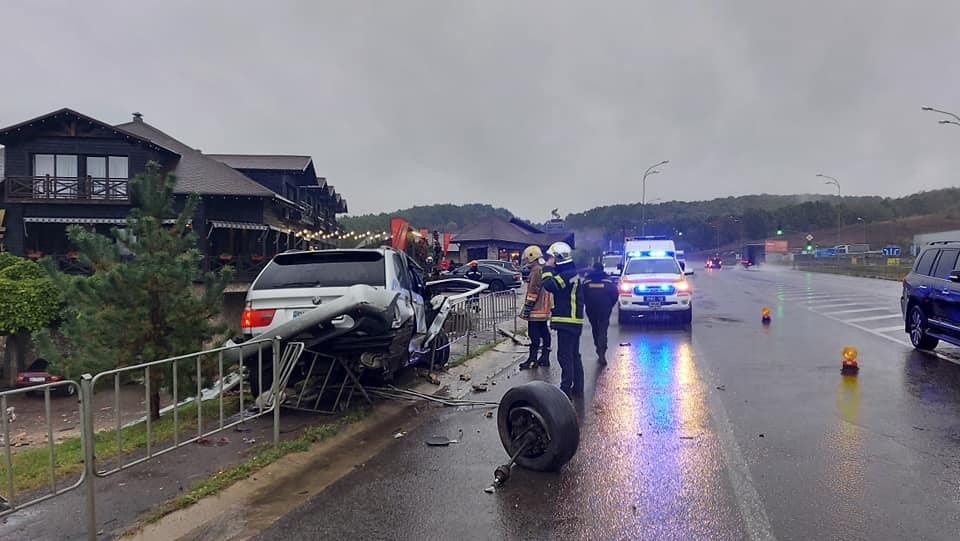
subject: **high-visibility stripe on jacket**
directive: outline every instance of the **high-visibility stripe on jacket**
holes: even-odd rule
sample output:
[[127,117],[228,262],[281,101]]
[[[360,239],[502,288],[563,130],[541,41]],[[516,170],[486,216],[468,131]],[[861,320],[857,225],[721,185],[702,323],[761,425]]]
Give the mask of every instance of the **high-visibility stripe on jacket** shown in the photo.
[[543,283],[542,276],[543,270],[542,266],[538,264],[534,264],[531,268],[525,300],[524,307],[524,311],[529,310],[528,321],[545,321],[549,319],[551,314],[551,293],[543,288]]
[[584,306],[583,301],[583,293],[576,269],[572,263],[559,266],[555,269],[546,269],[542,275],[543,287],[553,294],[553,306],[551,318],[551,324],[555,327],[559,325],[582,326]]

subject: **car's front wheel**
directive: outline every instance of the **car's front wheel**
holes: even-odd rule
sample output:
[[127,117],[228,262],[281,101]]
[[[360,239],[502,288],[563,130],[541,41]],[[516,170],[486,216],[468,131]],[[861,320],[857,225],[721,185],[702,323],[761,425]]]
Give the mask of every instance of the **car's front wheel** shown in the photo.
[[908,326],[911,343],[915,348],[925,350],[933,350],[938,344],[940,340],[927,334],[928,323],[925,315],[919,306],[914,305],[910,310],[908,317]]

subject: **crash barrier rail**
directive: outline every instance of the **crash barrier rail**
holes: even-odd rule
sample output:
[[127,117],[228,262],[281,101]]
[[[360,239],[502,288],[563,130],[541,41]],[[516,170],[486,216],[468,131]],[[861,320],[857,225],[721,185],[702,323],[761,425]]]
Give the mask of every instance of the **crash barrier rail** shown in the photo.
[[[3,474],[0,478],[0,518],[21,509],[34,505],[71,491],[83,485],[86,479],[85,472],[81,472],[78,478],[72,482],[68,481],[58,483],[57,459],[58,452],[53,435],[54,431],[51,403],[52,395],[58,393],[73,397],[79,393],[79,386],[75,381],[66,380],[58,382],[0,392],[0,442],[3,448],[2,467]],[[15,474],[12,448],[17,444],[11,436],[11,430],[16,421],[15,407],[11,405],[11,398],[24,395],[42,393],[44,404],[44,427],[46,431],[46,447],[48,454],[48,483],[45,490],[37,489],[25,495],[24,501],[18,502],[15,487]],[[87,430],[81,424],[81,431]],[[65,451],[61,451],[60,458]]]
[[900,280],[913,268],[914,258],[907,256],[889,256],[873,253],[863,254],[848,254],[823,257],[815,257],[811,255],[801,254],[794,257],[793,264],[794,269],[800,270],[895,280]]
[[[68,380],[0,393],[0,433],[3,437],[2,473],[0,491],[0,517],[53,498],[83,486],[85,490],[87,533],[88,539],[96,540],[96,512],[94,479],[111,475],[249,420],[273,413],[273,444],[280,444],[280,410],[274,398],[280,388],[281,367],[293,366],[305,347],[302,342],[288,342],[281,355],[281,339],[277,337],[247,342],[102,372],[94,376],[85,373],[79,382]],[[8,410],[11,397],[28,393],[44,393],[45,425],[49,455],[49,488],[44,492],[39,489],[28,491],[22,501],[18,501],[15,488],[17,476],[10,433],[15,410]],[[80,432],[83,469],[74,483],[58,485],[57,450],[53,437],[54,428],[51,413],[51,394],[58,391],[68,395],[79,395]],[[259,380],[261,389],[269,389],[251,404],[244,404],[244,383],[241,368],[226,365],[224,353],[236,349],[240,359],[256,350],[258,370],[261,375],[264,361],[273,363],[272,381]],[[143,383],[146,416],[125,423],[121,401],[121,386],[130,382]],[[113,388],[113,427],[96,434],[93,397],[96,391],[107,392]],[[162,423],[172,424],[172,430],[157,430],[151,414],[159,405],[154,394],[162,388],[170,390],[170,405],[159,409]],[[105,446],[113,440],[111,432],[115,432],[115,465],[98,468],[97,457],[108,453],[97,453],[97,445]],[[237,388],[237,411],[227,416],[227,392]],[[130,452],[125,454],[124,441],[135,436],[127,430],[142,424],[145,432],[129,445]],[[182,409],[196,409],[195,428],[181,418]],[[265,359],[260,346],[266,343],[272,345],[272,355]],[[205,412],[203,404],[216,399],[216,412]],[[215,378],[210,387],[204,388],[202,382]],[[204,417],[216,413],[215,420]],[[190,433],[185,438],[181,429]]]
[[444,324],[444,330],[451,344],[462,344],[464,348],[464,355],[470,355],[471,345],[475,346],[478,341],[485,343],[489,342],[490,338],[487,334],[496,335],[498,325],[513,320],[513,332],[517,332],[517,322],[519,306],[518,301],[519,294],[515,289],[496,292],[487,292],[472,296],[451,301],[451,310]]

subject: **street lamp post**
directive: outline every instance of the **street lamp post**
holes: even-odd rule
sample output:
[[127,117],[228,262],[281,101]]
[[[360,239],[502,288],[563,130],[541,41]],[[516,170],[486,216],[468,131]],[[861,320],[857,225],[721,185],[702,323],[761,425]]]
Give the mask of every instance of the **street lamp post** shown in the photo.
[[942,119],[937,122],[940,124],[950,124],[960,126],[960,116],[950,112],[929,107],[926,106],[921,109],[925,111],[935,112],[952,117],[952,120]]
[[645,194],[645,185],[647,177],[652,174],[656,174],[661,172],[655,169],[660,166],[668,164],[670,160],[664,160],[649,167],[644,173],[642,179],[641,214],[641,235],[645,235],[645,207],[646,203]]
[[866,246],[867,242],[867,224],[863,217],[858,217],[857,220],[858,222],[862,222],[863,226],[863,242]]
[[841,243],[840,239],[842,227],[842,217],[840,205],[841,197],[841,189],[840,182],[835,178],[827,175],[817,174],[817,177],[825,179],[825,184],[830,185],[835,185],[837,189],[837,195],[838,199],[837,204],[838,223],[837,236],[837,244]]

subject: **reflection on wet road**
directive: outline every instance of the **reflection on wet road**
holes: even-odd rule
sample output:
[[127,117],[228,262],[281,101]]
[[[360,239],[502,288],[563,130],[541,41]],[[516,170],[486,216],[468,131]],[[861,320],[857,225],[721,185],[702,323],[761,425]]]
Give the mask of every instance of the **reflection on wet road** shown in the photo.
[[[582,443],[577,458],[565,471],[562,486],[567,490],[558,509],[562,522],[575,515],[580,516],[586,539],[738,539],[742,537],[735,505],[728,496],[727,481],[717,440],[711,428],[703,388],[694,361],[689,332],[658,328],[627,327],[618,333],[611,328],[611,344],[620,344],[615,358],[598,376],[594,395],[583,419]],[[593,356],[584,354],[586,365],[594,364]],[[565,536],[575,534],[571,531],[558,531]],[[589,351],[589,337],[582,348]]]

